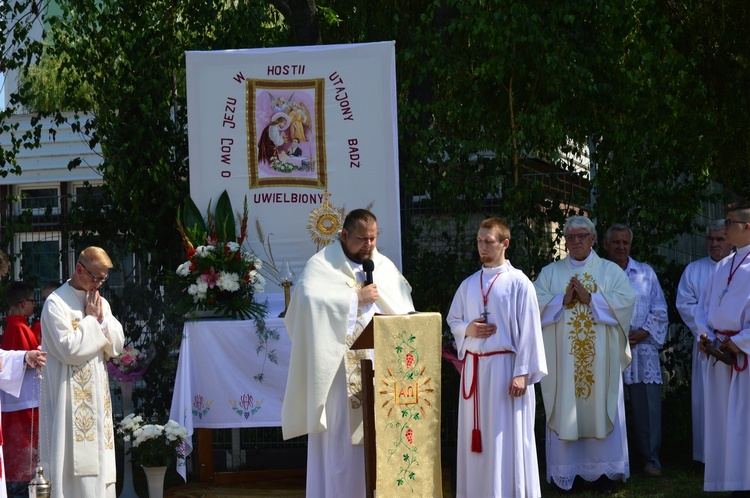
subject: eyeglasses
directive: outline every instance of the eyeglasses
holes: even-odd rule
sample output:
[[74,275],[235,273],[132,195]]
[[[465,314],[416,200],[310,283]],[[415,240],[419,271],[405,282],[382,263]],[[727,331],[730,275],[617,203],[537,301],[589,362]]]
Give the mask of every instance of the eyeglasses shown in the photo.
[[731,223],[736,223],[741,224],[750,223],[749,221],[734,220],[728,218],[724,220],[724,225],[727,229],[728,228],[731,226]]
[[83,264],[84,263],[80,263],[81,265],[87,272],[91,277],[94,283],[102,283],[108,280],[109,276],[108,274],[102,277],[98,277],[94,276]]
[[585,240],[586,240],[586,238],[591,236],[593,234],[586,233],[584,234],[565,234],[564,237],[566,241],[571,242],[581,242]]

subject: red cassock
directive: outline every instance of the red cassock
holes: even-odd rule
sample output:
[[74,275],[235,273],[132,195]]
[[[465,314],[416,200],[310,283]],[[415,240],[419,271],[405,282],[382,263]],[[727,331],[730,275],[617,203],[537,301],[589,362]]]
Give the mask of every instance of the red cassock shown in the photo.
[[[2,428],[0,428],[0,440],[5,458],[6,482],[29,482],[32,478],[38,455],[38,445],[39,417],[38,408],[32,408],[9,412],[2,406]],[[19,315],[6,316],[6,323],[0,347],[5,350],[36,350],[40,343],[40,338],[29,328],[26,317]],[[32,423],[34,428],[34,441],[32,447],[31,438]]]

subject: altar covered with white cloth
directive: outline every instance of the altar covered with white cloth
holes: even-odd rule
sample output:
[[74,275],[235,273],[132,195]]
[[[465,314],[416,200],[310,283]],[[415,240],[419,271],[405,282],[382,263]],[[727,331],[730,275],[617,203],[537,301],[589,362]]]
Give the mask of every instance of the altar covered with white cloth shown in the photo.
[[[185,457],[193,451],[192,436],[196,429],[277,427],[281,425],[281,409],[287,377],[291,344],[283,322],[278,316],[284,306],[282,294],[257,295],[260,302],[268,298],[269,308],[264,327],[258,328],[254,320],[231,320],[211,319],[185,322],[181,343],[170,417],[187,428],[189,436],[185,448]],[[177,471],[186,479],[185,459],[178,459]]]

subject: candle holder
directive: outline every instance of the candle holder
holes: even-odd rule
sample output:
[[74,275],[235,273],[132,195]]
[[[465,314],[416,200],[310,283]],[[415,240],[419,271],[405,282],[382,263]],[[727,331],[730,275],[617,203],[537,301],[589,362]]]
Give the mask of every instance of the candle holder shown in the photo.
[[286,314],[290,300],[290,290],[296,275],[292,270],[289,262],[285,261],[282,266],[282,269],[279,275],[281,285],[284,289],[285,307],[283,312],[279,314],[279,317],[284,318]]

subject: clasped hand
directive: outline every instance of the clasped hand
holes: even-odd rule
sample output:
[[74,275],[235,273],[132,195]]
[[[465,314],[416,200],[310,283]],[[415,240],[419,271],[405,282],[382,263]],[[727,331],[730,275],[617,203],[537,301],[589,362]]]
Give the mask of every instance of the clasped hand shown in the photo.
[[87,293],[85,307],[86,315],[90,315],[95,317],[99,323],[103,323],[103,311],[101,303],[101,297],[98,291],[94,290]]
[[575,277],[571,277],[563,298],[563,305],[566,306],[572,302],[579,301],[584,304],[591,304],[591,295],[580,281]]
[[39,350],[28,350],[25,356],[26,363],[33,368],[38,369],[46,365],[46,357],[47,353],[43,351]]
[[649,332],[643,329],[636,329],[629,332],[629,343],[631,348],[638,344],[649,336]]
[[486,323],[486,318],[477,318],[468,324],[465,334],[467,337],[486,338],[496,333],[496,326],[490,323]]

